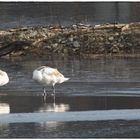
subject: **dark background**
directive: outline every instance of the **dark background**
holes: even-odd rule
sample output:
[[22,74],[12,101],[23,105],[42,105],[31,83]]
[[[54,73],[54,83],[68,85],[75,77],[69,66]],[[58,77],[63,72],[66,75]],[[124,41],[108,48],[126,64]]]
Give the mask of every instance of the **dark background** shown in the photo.
[[140,21],[140,3],[138,2],[0,2],[0,28],[16,27],[23,26],[45,25],[52,24],[58,24],[66,26],[69,25],[77,23],[94,24],[109,23],[118,22],[123,23],[136,22]]

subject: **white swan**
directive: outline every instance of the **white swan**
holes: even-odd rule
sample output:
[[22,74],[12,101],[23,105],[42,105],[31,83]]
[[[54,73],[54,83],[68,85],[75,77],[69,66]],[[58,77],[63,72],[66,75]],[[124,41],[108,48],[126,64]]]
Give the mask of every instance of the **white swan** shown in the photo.
[[7,73],[1,70],[0,71],[0,86],[6,85],[9,81],[9,77],[8,77]]
[[44,87],[44,96],[45,98],[47,94],[46,91],[45,87],[48,86],[52,86],[53,90],[53,94],[55,97],[55,84],[60,83],[62,83],[68,80],[69,80],[69,78],[65,78],[58,70],[47,66],[43,66],[39,67],[33,71],[33,80],[34,80],[39,83]]

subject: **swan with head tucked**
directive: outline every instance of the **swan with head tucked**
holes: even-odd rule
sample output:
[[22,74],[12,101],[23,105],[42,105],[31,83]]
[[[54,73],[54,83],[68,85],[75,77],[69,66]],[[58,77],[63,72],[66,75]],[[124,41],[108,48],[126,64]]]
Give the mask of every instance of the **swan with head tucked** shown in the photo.
[[0,86],[4,86],[5,85],[9,82],[9,78],[6,72],[1,70],[0,71]]
[[64,82],[68,80],[69,80],[69,78],[65,78],[63,74],[62,74],[56,69],[46,66],[42,66],[40,67],[39,67],[33,71],[33,80],[34,80],[40,84],[44,87],[44,97],[46,98],[47,93],[46,92],[46,86],[52,86],[53,90],[53,94],[55,98],[55,84],[59,84]]

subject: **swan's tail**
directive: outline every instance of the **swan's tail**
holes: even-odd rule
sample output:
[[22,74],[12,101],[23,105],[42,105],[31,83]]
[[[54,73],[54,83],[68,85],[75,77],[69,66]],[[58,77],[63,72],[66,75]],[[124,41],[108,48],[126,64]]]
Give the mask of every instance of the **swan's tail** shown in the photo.
[[64,77],[60,79],[59,82],[60,83],[62,83],[69,80],[71,78],[66,78]]
[[71,78],[65,78],[64,76],[64,82],[69,80]]

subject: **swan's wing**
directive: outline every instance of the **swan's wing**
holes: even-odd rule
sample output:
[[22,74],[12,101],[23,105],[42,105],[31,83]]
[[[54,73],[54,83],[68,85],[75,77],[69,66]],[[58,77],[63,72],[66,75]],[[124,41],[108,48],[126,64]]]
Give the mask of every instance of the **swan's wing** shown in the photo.
[[1,70],[0,71],[0,75],[3,76],[5,72]]
[[58,70],[53,68],[47,67],[43,69],[42,72],[43,75],[53,76],[60,77],[64,77]]

